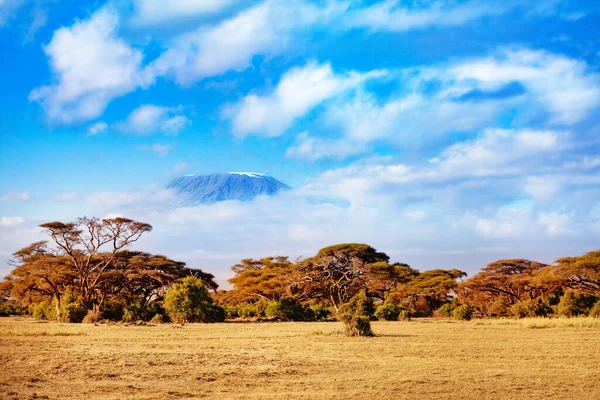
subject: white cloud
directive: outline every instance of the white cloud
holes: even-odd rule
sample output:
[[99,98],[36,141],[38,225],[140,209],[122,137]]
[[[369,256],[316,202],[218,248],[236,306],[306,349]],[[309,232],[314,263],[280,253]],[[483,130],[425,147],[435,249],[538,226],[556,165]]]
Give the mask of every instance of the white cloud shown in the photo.
[[358,154],[364,151],[364,144],[360,143],[355,143],[348,140],[340,139],[328,139],[317,137],[311,137],[306,131],[297,136],[293,145],[286,150],[285,157],[305,160],[313,162],[325,158],[342,159],[352,155]]
[[470,1],[462,3],[438,1],[430,2],[425,2],[426,6],[422,7],[415,6],[410,8],[405,6],[398,0],[385,0],[366,7],[352,10],[342,23],[349,28],[364,28],[376,31],[385,31],[402,32],[410,30],[421,29],[433,26],[459,26],[483,17],[502,14],[514,7],[515,2],[488,2]]
[[458,83],[468,89],[470,84],[478,88],[492,90],[515,81],[521,82],[533,96],[533,100],[545,106],[552,115],[552,122],[567,125],[579,122],[600,105],[600,79],[598,75],[591,72],[588,66],[585,62],[546,52],[521,49],[505,49],[488,58],[460,63],[440,73],[448,79]]
[[570,221],[571,223],[571,218],[568,214],[556,212],[545,213],[541,212],[538,217],[538,222],[546,227],[546,231],[548,235],[557,235],[561,234],[572,233],[572,231],[569,227]]
[[172,2],[167,2],[160,0],[133,0],[134,10],[134,14],[132,18],[132,22],[137,25],[154,25],[184,19],[188,19],[194,16],[215,14],[225,10],[240,1],[238,0],[180,0]]
[[157,105],[141,105],[130,113],[126,120],[121,123],[117,124],[117,128],[122,132],[126,134],[141,135],[149,135],[160,132],[169,135],[176,135],[186,126],[190,123],[189,119],[183,115],[179,114],[178,108],[155,106]]
[[88,136],[93,136],[99,134],[103,132],[108,128],[108,124],[103,121],[100,121],[95,123],[89,127],[87,132]]
[[172,149],[172,145],[156,143],[150,146],[140,146],[139,148],[144,151],[151,152],[156,154],[160,157],[163,157],[167,155]]
[[207,77],[220,75],[229,70],[240,71],[250,66],[252,59],[255,55],[277,55],[292,46],[294,33],[318,23],[325,23],[346,7],[330,1],[326,7],[321,8],[309,2],[294,0],[284,2],[271,0],[266,0],[258,5],[243,11],[234,17],[212,26],[203,26],[193,32],[184,34],[175,39],[167,51],[152,63],[151,67],[156,76],[171,75],[181,84],[189,84]]
[[7,193],[1,196],[0,197],[0,201],[26,201],[30,199],[30,195],[26,192],[21,192],[19,193]]
[[110,101],[134,90],[139,87],[145,87],[152,83],[152,77],[141,70],[142,54],[116,35],[120,17],[116,11],[107,6],[94,13],[89,19],[80,21],[69,27],[64,27],[55,31],[49,44],[43,48],[49,59],[56,83],[34,89],[29,98],[41,102],[50,120],[65,123],[88,120],[100,116]]
[[553,201],[559,193],[561,189],[562,183],[554,177],[534,176],[526,178],[524,185],[523,191],[531,196],[537,203],[544,204]]
[[0,218],[0,227],[8,228],[9,227],[13,227],[24,223],[25,221],[26,220],[22,217],[18,216],[12,217],[8,217],[4,216]]
[[225,109],[224,116],[231,118],[233,133],[240,138],[251,134],[265,136],[278,136],[285,132],[295,120],[301,117],[326,100],[354,88],[363,83],[367,79],[384,75],[383,71],[374,71],[363,74],[352,72],[346,74],[336,75],[329,64],[319,65],[315,63],[310,63],[303,67],[291,69],[283,75],[276,88],[270,93],[264,96],[250,94],[238,103]]

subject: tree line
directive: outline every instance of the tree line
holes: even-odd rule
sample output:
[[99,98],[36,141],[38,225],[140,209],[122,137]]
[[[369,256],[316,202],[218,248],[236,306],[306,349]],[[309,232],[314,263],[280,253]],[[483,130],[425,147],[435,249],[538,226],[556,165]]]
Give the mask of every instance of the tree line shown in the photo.
[[550,264],[523,259],[509,259],[492,262],[470,278],[460,269],[434,269],[421,272],[404,263],[390,262],[390,257],[366,244],[350,243],[325,247],[311,257],[292,261],[286,256],[245,259],[232,267],[231,290],[219,290],[213,275],[160,255],[130,250],[130,246],[153,228],[148,224],[125,218],[100,219],[81,218],[72,223],[52,222],[41,225],[48,237],[47,241],[36,242],[14,253],[13,270],[0,285],[0,314],[20,312],[47,319],[95,322],[102,320],[145,321],[221,321],[228,319],[320,320],[334,318],[344,321],[351,332],[369,333],[368,321],[375,319],[393,320],[435,316],[468,319],[475,317],[579,316],[583,315],[600,316],[600,249],[578,256],[561,258]]

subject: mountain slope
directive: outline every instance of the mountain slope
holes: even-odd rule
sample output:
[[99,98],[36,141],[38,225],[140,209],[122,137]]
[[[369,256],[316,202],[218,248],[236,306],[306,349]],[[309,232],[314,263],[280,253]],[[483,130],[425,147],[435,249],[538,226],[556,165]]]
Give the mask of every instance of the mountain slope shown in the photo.
[[228,200],[249,201],[259,195],[272,195],[282,190],[290,189],[288,186],[274,178],[263,174],[247,172],[230,172],[226,173],[221,173],[202,175],[188,175],[172,180],[166,188],[173,189],[184,199],[185,205],[209,204],[221,201]]

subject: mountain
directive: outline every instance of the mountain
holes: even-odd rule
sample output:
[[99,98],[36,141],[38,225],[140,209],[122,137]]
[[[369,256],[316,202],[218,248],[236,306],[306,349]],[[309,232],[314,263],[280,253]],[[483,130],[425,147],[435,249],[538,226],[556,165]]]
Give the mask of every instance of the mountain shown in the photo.
[[184,198],[185,205],[189,206],[201,204],[207,204],[227,200],[250,201],[256,196],[261,195],[272,195],[280,191],[289,189],[290,187],[274,178],[263,174],[248,172],[228,172],[203,175],[196,175],[192,174],[177,178],[168,183],[167,188],[175,190],[178,194]]

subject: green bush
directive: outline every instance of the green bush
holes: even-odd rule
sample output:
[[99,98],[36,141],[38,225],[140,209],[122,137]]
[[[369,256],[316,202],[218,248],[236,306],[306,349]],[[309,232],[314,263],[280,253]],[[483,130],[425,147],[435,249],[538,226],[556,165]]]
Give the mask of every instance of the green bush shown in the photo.
[[133,322],[139,319],[140,314],[141,312],[140,307],[134,304],[131,304],[124,307],[123,308],[123,312],[122,321],[125,322]]
[[553,313],[553,309],[549,306],[541,299],[535,299],[522,302],[519,302],[510,307],[510,314],[516,318],[535,317],[546,317]]
[[51,304],[44,302],[39,302],[41,303],[36,303],[29,306],[29,313],[35,318],[41,320],[56,320],[56,313],[54,308]]
[[268,304],[265,310],[266,317],[271,318],[276,318],[289,321],[300,321],[313,319],[312,310],[309,308],[302,305],[296,300],[292,298],[283,298],[279,301],[273,301]]
[[75,296],[71,294],[68,294],[63,296],[61,300],[60,313],[60,322],[72,322],[77,323],[81,322],[86,315],[87,309],[83,305],[81,301]]
[[573,317],[577,316],[588,315],[593,307],[597,299],[595,296],[589,296],[577,293],[572,290],[567,290],[561,298],[560,301],[556,307],[556,313],[561,316],[568,317]]
[[473,311],[472,308],[466,305],[460,305],[455,308],[454,309],[452,313],[453,318],[459,320],[470,320],[472,316]]
[[205,313],[205,322],[224,322],[226,317],[226,313],[224,308],[215,304],[211,304],[207,306]]
[[327,319],[331,313],[330,309],[321,304],[311,305],[310,308],[311,310],[315,320],[319,320],[319,321]]
[[390,301],[387,301],[378,306],[374,314],[375,317],[380,320],[394,321],[398,320],[400,313],[401,309],[394,303]]
[[212,322],[213,314],[217,310],[212,308],[212,301],[204,284],[201,279],[194,276],[190,276],[182,279],[176,283],[167,291],[165,298],[165,307],[170,318],[175,322]]
[[595,304],[590,311],[589,316],[595,318],[600,318],[600,300],[598,300]]
[[455,308],[453,304],[448,303],[443,305],[435,312],[441,317],[445,317],[450,318],[453,316],[454,307]]
[[17,314],[18,313],[16,309],[12,306],[11,305],[6,303],[2,303],[1,305],[0,303],[0,317],[3,317]]
[[400,310],[398,320],[402,320],[409,321],[411,320],[411,315],[410,311],[402,307],[400,307]]
[[370,323],[374,307],[372,299],[368,297],[367,293],[363,290],[353,297],[351,298],[349,302],[340,307],[338,314],[338,319],[345,325],[345,331],[348,336],[373,336]]

